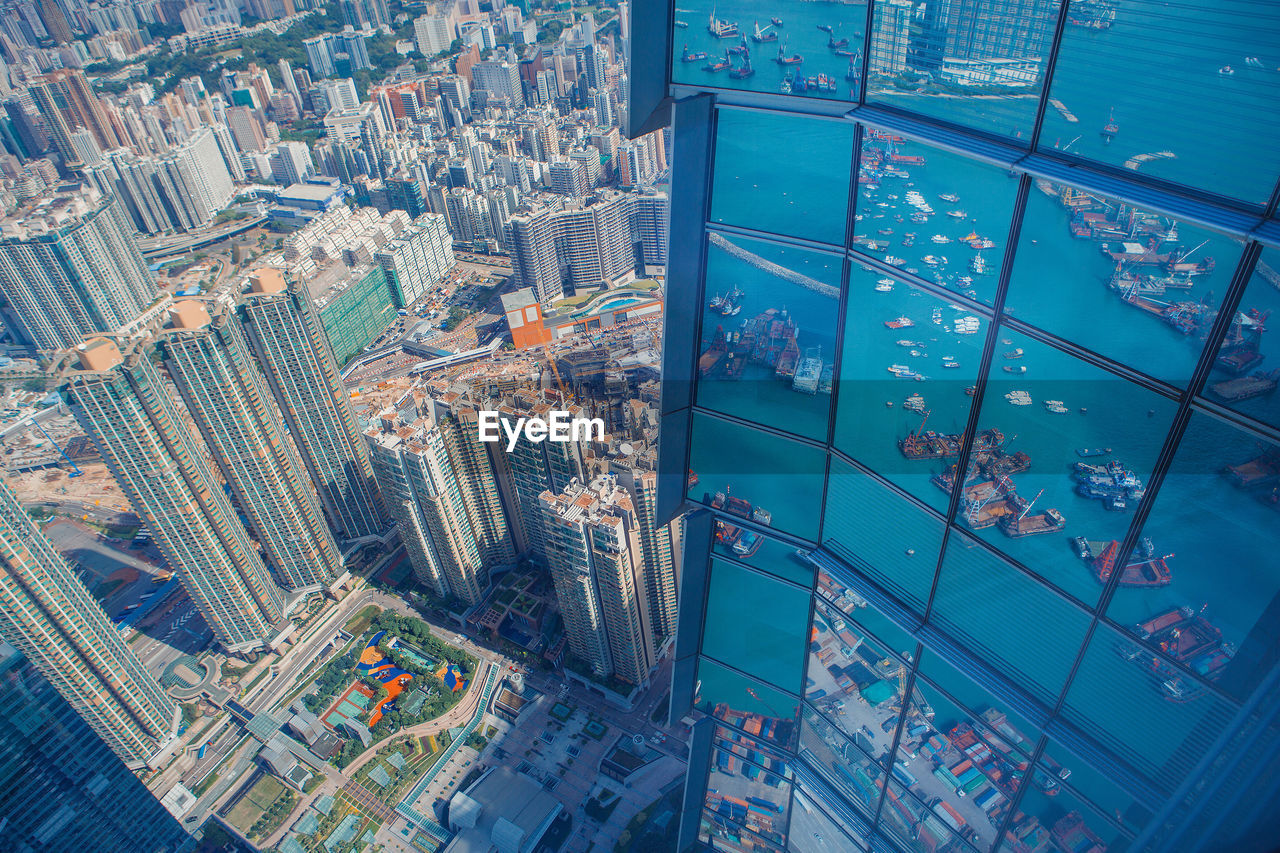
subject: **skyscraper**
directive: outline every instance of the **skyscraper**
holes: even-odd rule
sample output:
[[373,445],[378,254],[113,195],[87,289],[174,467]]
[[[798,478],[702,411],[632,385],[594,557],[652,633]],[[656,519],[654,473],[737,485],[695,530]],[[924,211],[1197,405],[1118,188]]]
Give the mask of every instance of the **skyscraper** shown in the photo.
[[418,301],[448,273],[456,264],[446,218],[439,214],[423,214],[374,255],[375,260],[384,270],[399,307],[407,307]]
[[59,190],[23,205],[0,225],[0,291],[13,308],[28,337],[40,348],[52,350],[70,346],[94,332],[113,332],[132,323],[158,298],[154,280],[133,240],[126,216],[117,200],[88,187]]
[[274,640],[283,627],[285,597],[269,574],[225,494],[207,466],[185,417],[151,360],[145,341],[123,352],[107,338],[94,338],[62,354],[59,362],[61,387],[78,421],[90,435],[119,486],[153,533],[154,539],[220,643],[232,651],[258,648]]
[[[1276,316],[1280,155],[1273,143],[1277,91],[1258,80],[1235,88],[1280,27],[1246,10],[1161,7],[1159,31],[1121,27],[1125,4],[931,1],[872,3],[865,35],[823,12],[789,9],[784,32],[832,27],[851,63],[805,49],[804,75],[837,73],[844,83],[814,89],[796,68],[718,81],[674,57],[632,70],[632,130],[662,123],[658,100],[674,95],[671,224],[657,521],[686,511],[671,717],[695,719],[679,849],[718,850],[1267,851],[1280,836],[1280,693],[1276,494],[1280,418],[1266,318]],[[708,51],[712,39],[635,16],[636,43]],[[1185,134],[1174,118],[1192,107],[1197,131]],[[1180,47],[1155,69],[1150,58],[1174,41]]]
[[643,576],[643,559],[637,533],[638,523],[630,496],[611,475],[603,475],[588,484],[573,480],[559,493],[544,491],[537,500],[546,542],[546,554],[571,653],[591,668],[596,677],[615,677],[630,685],[646,685],[655,654]]
[[665,266],[668,261],[668,234],[670,227],[670,200],[666,192],[654,192],[650,191],[633,197],[635,209],[635,219],[642,246],[642,254],[645,265]]
[[7,851],[92,850],[108,853],[170,853],[188,848],[192,840],[135,775],[106,746],[102,733],[91,728],[77,711],[54,691],[53,685],[10,646],[0,644],[0,767],[0,826]]
[[313,492],[303,477],[303,468],[276,417],[273,402],[252,360],[239,323],[229,306],[183,299],[172,307],[168,327],[159,337],[168,369],[218,468],[263,550],[263,555],[282,586],[290,590],[322,588],[331,585],[342,569],[342,561]]
[[657,475],[655,471],[633,466],[628,460],[616,460],[609,465],[618,483],[627,489],[631,496],[641,557],[638,562],[648,608],[648,620],[656,646],[664,640],[674,638],[676,631],[677,607],[677,579],[674,567],[672,535],[669,525],[659,524],[656,519]]
[[399,524],[399,531],[419,580],[441,598],[457,598],[471,605],[478,603],[489,584],[490,570],[514,564],[514,550],[498,503],[496,482],[486,456],[463,452],[478,449],[474,431],[470,436],[461,435],[465,428],[452,417],[446,408],[427,401],[419,409],[421,416],[406,424],[390,410],[365,434],[371,449],[375,473],[384,497]]
[[102,740],[131,768],[141,767],[153,756],[159,746],[177,732],[177,707],[126,644],[104,610],[26,512],[7,483],[0,483],[0,546],[5,564],[0,569],[0,636],[22,651]]
[[240,310],[248,337],[332,525],[346,540],[380,535],[389,524],[374,479],[368,448],[360,433],[320,320],[305,296],[286,288],[280,272],[264,268],[252,275],[249,290],[243,295]]

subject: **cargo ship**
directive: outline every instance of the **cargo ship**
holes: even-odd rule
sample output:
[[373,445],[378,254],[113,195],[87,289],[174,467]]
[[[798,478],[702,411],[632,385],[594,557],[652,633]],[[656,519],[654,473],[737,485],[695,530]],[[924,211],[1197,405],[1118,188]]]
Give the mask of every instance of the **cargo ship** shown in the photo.
[[803,62],[803,57],[798,53],[790,55],[786,54],[787,44],[787,39],[784,38],[782,43],[779,47],[775,62],[780,65],[788,65],[799,64]]
[[[1170,658],[1209,680],[1216,680],[1235,654],[1235,646],[1223,642],[1221,630],[1203,617],[1203,606],[1199,612],[1184,606],[1167,610],[1136,626],[1135,631],[1141,639]],[[1121,644],[1117,650],[1126,659],[1142,663],[1150,669],[1165,697],[1173,701],[1189,701],[1203,690],[1186,678],[1184,674],[1143,649],[1129,644]]]
[[1250,375],[1223,381],[1212,384],[1209,389],[1213,395],[1226,402],[1236,402],[1267,394],[1274,392],[1280,379],[1280,369],[1269,371],[1257,371]]
[[681,61],[686,63],[700,61],[708,59],[709,54],[703,51],[691,52],[685,44],[681,57]]
[[1255,368],[1264,360],[1261,350],[1261,337],[1270,312],[1259,312],[1256,308],[1245,312],[1237,311],[1227,332],[1215,363],[1215,367],[1228,373],[1238,375]]
[[1113,511],[1121,511],[1129,508],[1128,501],[1140,501],[1145,495],[1145,488],[1140,478],[1120,462],[1114,460],[1105,466],[1095,466],[1080,462],[1074,463],[1073,477],[1078,481],[1076,492],[1083,497],[1102,501],[1106,509]]
[[1078,811],[1071,811],[1054,823],[1049,835],[1054,843],[1063,853],[1106,853],[1107,847],[1098,835],[1086,825],[1084,819]]
[[1224,472],[1237,487],[1248,487],[1273,485],[1280,481],[1280,449],[1273,448],[1256,457],[1240,464],[1226,467]]
[[758,20],[754,24],[754,31],[751,37],[753,42],[760,43],[772,42],[778,40],[778,36],[776,32],[768,32],[769,28],[768,26],[762,30],[759,25]]
[[792,390],[811,395],[816,394],[823,370],[824,363],[821,357],[821,347],[806,349],[804,358],[799,363],[792,380]]
[[998,523],[1002,533],[1011,538],[1019,538],[1024,536],[1058,532],[1067,525],[1064,517],[1057,509],[1048,509],[1041,513],[1032,514],[1031,509],[1042,494],[1043,489],[1030,502],[1015,494],[1010,494],[1005,501],[1008,513],[999,518]]
[[[1119,587],[1143,588],[1165,586],[1171,583],[1172,575],[1167,561],[1175,555],[1157,556],[1150,538],[1143,538],[1135,549],[1117,581]],[[1109,582],[1115,570],[1121,544],[1114,539],[1107,543],[1086,542],[1087,551],[1091,556],[1085,558],[1095,579],[1104,584]]]

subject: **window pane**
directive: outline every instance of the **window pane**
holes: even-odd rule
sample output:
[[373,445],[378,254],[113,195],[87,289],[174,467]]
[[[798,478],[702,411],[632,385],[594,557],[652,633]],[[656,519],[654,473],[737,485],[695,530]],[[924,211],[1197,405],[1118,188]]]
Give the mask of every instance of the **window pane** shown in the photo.
[[1017,571],[956,531],[949,541],[934,604],[934,620],[991,664],[1046,702],[1052,700],[1059,694],[1088,627],[1088,617],[1038,582]]
[[[905,850],[923,853],[934,853],[940,849],[960,851],[973,849],[962,842],[960,834],[953,831],[943,816],[955,820],[940,804],[931,810],[914,794],[915,788],[908,788],[894,780],[904,778],[900,767],[899,773],[889,782],[881,815],[881,828],[897,839]],[[965,824],[963,828],[967,836],[972,830]]]
[[747,239],[712,234],[708,251],[697,404],[825,442],[829,425],[841,275],[839,258]]
[[804,552],[771,537],[749,531],[718,518],[713,546],[715,552],[749,564],[753,567],[784,579],[806,586],[812,586],[814,577],[813,566],[803,556]]
[[929,481],[942,466],[937,460],[956,456],[972,402],[969,392],[976,381],[988,319],[955,307],[922,290],[855,266],[850,281],[834,441],[835,447],[945,513],[947,501]]
[[845,580],[820,572],[818,580],[817,590],[826,599],[819,597],[819,603],[843,614],[846,622],[855,623],[854,628],[858,633],[876,637],[880,646],[908,663],[914,656],[917,643],[912,637],[879,612],[876,608],[868,606],[866,601],[850,588]]
[[[1280,102],[1272,70],[1261,66],[1275,64],[1274,47],[1280,40],[1280,23],[1271,4],[1249,0],[1220,0],[1210,3],[1169,3],[1162,0],[1126,0],[1122,2],[1073,2],[1056,65],[1041,143],[1075,155],[1261,204],[1266,202],[1280,167],[1280,151],[1273,145]],[[1194,120],[1186,112],[1190,103],[1196,104]]]
[[950,289],[992,304],[1018,183],[1010,172],[881,132],[868,130],[863,140],[854,242],[856,249]]
[[876,641],[842,613],[817,599],[810,640],[805,698],[871,756],[885,756],[890,749],[900,701],[899,685],[905,676],[906,665],[891,655],[886,647]]
[[869,755],[816,712],[806,706],[804,710],[800,739],[800,754],[836,791],[855,807],[870,816],[874,814],[883,784],[884,772]]
[[1060,788],[1051,797],[1033,786],[1028,788],[1021,803],[1019,812],[1006,835],[1001,849],[1017,851],[1067,850],[1085,853],[1122,853],[1127,847],[1127,841],[1122,832],[1071,792]]
[[688,489],[690,499],[810,540],[817,539],[825,456],[820,450],[696,413],[693,418],[690,465],[697,480]]
[[1009,757],[1010,762],[1018,766],[1025,766],[1033,755],[1040,735],[1039,729],[1024,718],[997,701],[986,691],[947,663],[937,654],[926,649],[922,656],[919,674],[928,680],[916,679],[922,695],[931,703],[934,696],[943,696],[938,688],[946,691],[969,717],[981,724],[980,736],[998,752]]
[[726,109],[718,110],[711,216],[711,222],[749,227],[758,230],[824,242],[839,246],[844,244],[850,170],[852,161],[854,125],[849,122]]
[[[767,771],[769,784],[777,785],[781,778],[790,779],[792,775],[789,760],[781,753],[771,747],[748,736],[741,731],[723,726],[717,726],[715,734],[718,748],[759,767],[760,772]],[[756,771],[745,767],[743,771],[750,778],[756,778]]]
[[1215,363],[1215,369],[1207,383],[1207,397],[1273,426],[1280,426],[1280,394],[1275,393],[1280,374],[1280,338],[1275,334],[1265,335],[1267,321],[1274,315],[1276,322],[1280,322],[1280,273],[1274,266],[1280,263],[1280,250],[1266,249],[1261,255]]
[[867,850],[866,836],[859,833],[857,841],[845,831],[845,827],[827,814],[825,810],[832,809],[833,804],[827,799],[810,798],[803,793],[803,789],[797,788],[792,798],[796,806],[791,813],[788,842],[788,850],[797,853],[843,853],[854,850]]
[[1096,630],[1066,697],[1063,713],[1068,720],[1121,756],[1167,791],[1178,785],[1226,723],[1233,710],[1226,702],[1207,692],[1188,702],[1172,701],[1161,687],[1161,679],[1152,674],[1149,658],[1130,658],[1133,640],[1103,624]]
[[1165,217],[1144,212],[1123,203],[1037,180],[1029,198],[1004,310],[1013,316],[1174,385],[1188,381],[1241,252],[1241,248],[1226,237]]
[[738,0],[702,0],[677,4],[673,44],[673,81],[703,87],[717,87],[774,94],[779,93],[839,100],[856,100],[857,78],[861,63],[865,17],[865,6],[798,3],[759,4]]
[[782,843],[785,837],[791,786],[782,776],[769,771],[741,757],[736,751],[717,745],[712,754],[705,809],[719,817],[746,827],[758,835],[776,843]]
[[[1050,737],[1041,761],[1041,769],[1037,779],[1056,779],[1075,796],[1093,805],[1099,813],[1113,819],[1117,824],[1131,832],[1136,832],[1143,828],[1153,815],[1149,809],[1140,803],[1104,774],[1095,770],[1086,762],[1078,759]],[[1040,793],[1055,796],[1051,789],[1042,789]]]
[[699,662],[694,706],[735,728],[787,748],[794,741],[799,705],[798,700],[764,684],[727,669],[703,657]]
[[753,571],[712,558],[702,645],[702,652],[790,692],[799,692],[803,669],[804,637],[809,618],[809,593]]
[[886,0],[876,3],[870,41],[871,61],[866,98],[996,134],[1029,140],[1036,113],[1045,63],[1050,49],[1058,11],[1058,0],[997,0],[985,3],[914,3],[909,0]]
[[[1280,475],[1280,447],[1203,414],[1194,414],[1147,521],[1132,564],[1156,566],[1172,575],[1169,586],[1120,588],[1107,611],[1109,619],[1137,635],[1148,648],[1159,650],[1208,681],[1213,681],[1238,699],[1243,699],[1272,666],[1280,628],[1276,605],[1280,595],[1280,515],[1272,498]],[[1201,691],[1196,679],[1162,666],[1152,672],[1151,690],[1165,692],[1168,698],[1185,701]]]
[[[783,848],[778,845],[784,840],[782,835],[765,827],[759,822],[754,821],[749,829],[729,815],[739,815],[743,809],[736,804],[716,796],[712,808],[710,795],[708,805],[703,808],[698,839],[715,850],[730,853],[783,853]],[[753,829],[761,830],[763,834],[757,834]]]
[[[826,547],[922,613],[928,598],[942,541],[943,522],[841,460],[832,459],[822,544]],[[893,524],[885,524],[885,519],[892,519]]]
[[[1090,606],[1097,601],[1107,574],[1100,560],[1112,542],[1123,541],[1175,412],[1175,403],[1098,369],[1074,357],[1002,328],[978,424],[994,447],[974,454],[957,518],[979,536]],[[1152,576],[1134,582],[1167,583],[1167,576]],[[949,489],[951,471],[934,481]],[[1090,552],[1095,558],[1081,563]]]

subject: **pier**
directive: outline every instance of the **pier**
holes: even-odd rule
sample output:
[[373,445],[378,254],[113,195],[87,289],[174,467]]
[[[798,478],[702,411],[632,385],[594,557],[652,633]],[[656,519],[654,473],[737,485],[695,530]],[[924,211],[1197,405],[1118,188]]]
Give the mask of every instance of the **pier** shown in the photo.
[[839,288],[826,284],[777,264],[738,246],[719,234],[711,233],[708,238],[711,243],[731,255],[773,275],[825,296],[835,299],[839,298]]

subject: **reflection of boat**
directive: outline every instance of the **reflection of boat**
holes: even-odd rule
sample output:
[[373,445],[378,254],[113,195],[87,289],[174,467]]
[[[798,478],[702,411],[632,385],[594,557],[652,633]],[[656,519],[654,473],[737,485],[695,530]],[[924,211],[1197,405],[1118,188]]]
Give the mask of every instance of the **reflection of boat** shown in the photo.
[[[1134,552],[1117,581],[1118,585],[1124,587],[1155,587],[1168,585],[1172,579],[1167,560],[1174,555],[1156,556],[1150,538],[1144,538]],[[1112,540],[1093,556],[1089,563],[1092,574],[1100,583],[1107,584],[1115,570],[1120,547],[1120,542]],[[1094,551],[1093,546],[1089,546],[1090,551]]]
[[1078,811],[1071,811],[1053,825],[1050,834],[1055,845],[1066,853],[1105,853],[1107,847],[1098,835],[1086,825],[1084,819]]
[[1002,368],[1005,372],[1016,375],[1026,374],[1027,370],[1026,365],[1003,365]]
[[807,349],[804,358],[800,361],[792,381],[792,390],[812,395],[816,393],[823,368],[823,361],[821,357],[821,347]]
[[1218,71],[1219,75],[1225,76],[1229,76],[1234,75],[1235,71],[1230,65],[1226,65],[1221,67]]
[[735,555],[741,558],[748,558],[755,555],[760,549],[764,543],[764,536],[750,531],[743,531],[738,541],[733,544],[732,549]]
[[1118,125],[1115,120],[1114,115],[1114,108],[1112,108],[1109,114],[1108,121],[1100,132],[1104,144],[1109,144],[1118,132]]

